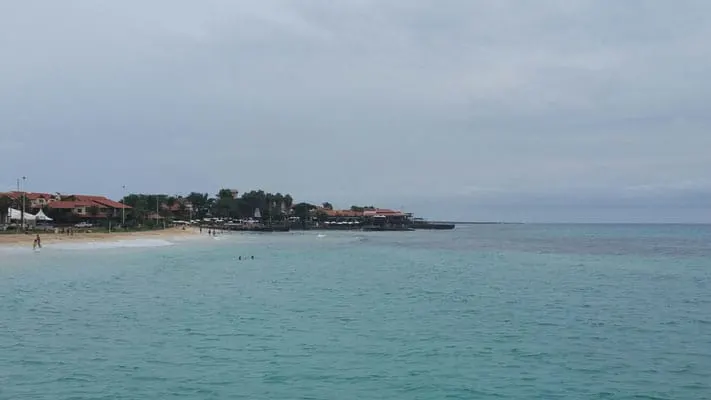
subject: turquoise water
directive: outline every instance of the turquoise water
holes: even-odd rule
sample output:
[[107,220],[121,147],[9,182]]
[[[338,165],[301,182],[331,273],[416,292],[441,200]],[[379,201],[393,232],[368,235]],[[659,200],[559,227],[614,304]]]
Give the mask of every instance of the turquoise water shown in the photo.
[[[711,389],[711,226],[464,226],[451,232],[359,233],[236,235],[177,242],[145,241],[97,245],[47,246],[37,255],[23,249],[0,249],[0,399],[135,399],[140,398],[235,399],[710,399]],[[253,256],[254,260],[237,260],[238,256]]]

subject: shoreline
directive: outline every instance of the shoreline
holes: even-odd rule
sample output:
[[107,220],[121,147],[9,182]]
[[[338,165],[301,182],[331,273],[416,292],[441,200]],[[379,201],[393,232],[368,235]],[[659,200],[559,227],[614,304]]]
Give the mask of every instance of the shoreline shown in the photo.
[[[179,227],[174,227],[161,230],[126,232],[78,232],[71,236],[65,234],[45,233],[40,233],[40,237],[43,245],[47,244],[66,243],[80,243],[107,242],[124,240],[145,239],[168,239],[180,237],[199,237],[198,230],[191,228],[183,229]],[[36,233],[25,234],[23,233],[15,234],[0,234],[0,247],[11,247],[23,246],[32,247]]]

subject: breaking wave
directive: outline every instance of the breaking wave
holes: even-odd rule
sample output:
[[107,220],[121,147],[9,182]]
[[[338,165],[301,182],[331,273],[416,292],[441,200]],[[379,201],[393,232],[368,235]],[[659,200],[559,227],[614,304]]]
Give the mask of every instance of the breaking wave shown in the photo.
[[106,241],[87,242],[65,243],[53,243],[45,245],[44,248],[50,249],[73,250],[96,250],[105,249],[128,248],[146,248],[171,246],[175,243],[162,239],[126,239],[128,240]]

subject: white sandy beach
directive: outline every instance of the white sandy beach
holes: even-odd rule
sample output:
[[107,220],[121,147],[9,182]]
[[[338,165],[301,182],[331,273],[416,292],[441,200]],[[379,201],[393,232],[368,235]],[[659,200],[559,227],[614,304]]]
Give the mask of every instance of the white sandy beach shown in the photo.
[[[103,242],[145,239],[162,239],[167,240],[177,238],[184,238],[197,237],[199,234],[197,230],[192,228],[188,228],[184,229],[178,227],[161,230],[134,232],[115,232],[111,233],[103,232],[77,232],[72,235],[49,233],[40,233],[40,237],[43,245],[47,244],[66,243],[80,243]],[[0,235],[0,246],[10,246],[14,247],[26,245],[31,248],[36,234],[31,233],[25,234],[17,233],[19,234],[4,234]]]

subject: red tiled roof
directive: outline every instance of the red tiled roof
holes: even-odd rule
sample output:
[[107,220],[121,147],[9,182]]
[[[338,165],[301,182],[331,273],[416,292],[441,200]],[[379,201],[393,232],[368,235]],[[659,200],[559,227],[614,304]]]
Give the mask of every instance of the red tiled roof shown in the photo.
[[180,200],[172,207],[173,211],[179,211],[181,210],[181,206],[184,206],[186,210],[188,209],[192,209],[193,205],[192,203],[186,200]]
[[41,198],[46,199],[50,199],[54,198],[54,196],[50,194],[46,193],[35,193],[29,192],[27,193],[26,194],[26,198],[30,200],[35,200]]
[[173,212],[181,211],[180,210],[180,203],[176,203],[171,206],[169,206],[166,204],[161,204],[161,209],[166,210]]
[[56,201],[48,204],[48,208],[59,209],[72,209],[78,207],[89,207],[97,205],[93,202],[81,201]]
[[[71,195],[62,197],[69,198],[74,200],[67,200],[48,202],[51,208],[60,209],[65,209],[77,207],[87,207],[96,206],[100,208],[127,209],[131,209],[131,207],[109,199],[103,196],[85,195]],[[25,192],[26,198],[31,201],[41,198],[49,200],[55,198],[55,195],[47,193],[41,193]],[[12,191],[14,192],[0,193],[0,196],[7,196],[14,200],[21,198],[22,192]]]
[[358,211],[346,210],[335,210],[321,209],[318,211],[322,211],[330,217],[358,217],[363,216],[363,212]]
[[[46,193],[24,192],[25,196],[27,200],[33,200],[41,198],[49,199],[54,198],[54,195]],[[0,196],[6,196],[12,199],[18,199],[22,197],[23,192],[11,191],[13,192],[0,193]]]
[[392,216],[401,216],[406,215],[399,211],[388,209],[376,209],[374,210],[366,210],[363,215],[367,215],[371,216],[373,215]]
[[72,195],[68,197],[72,197],[79,201],[83,201],[95,203],[100,207],[105,207],[117,209],[130,209],[131,207],[122,203],[114,201],[102,196],[84,195]]

